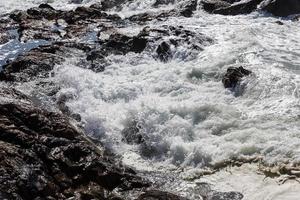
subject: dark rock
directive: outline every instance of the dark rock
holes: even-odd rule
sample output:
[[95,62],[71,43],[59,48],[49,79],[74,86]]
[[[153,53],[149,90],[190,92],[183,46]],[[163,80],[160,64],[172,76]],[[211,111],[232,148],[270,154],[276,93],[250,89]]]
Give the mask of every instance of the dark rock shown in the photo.
[[244,196],[241,193],[237,192],[214,192],[212,196],[209,198],[207,199],[210,200],[242,200]]
[[49,77],[49,71],[53,69],[54,65],[62,62],[62,58],[56,55],[56,51],[61,48],[56,45],[50,46],[52,47],[47,46],[38,48],[31,51],[19,57],[15,60],[8,64],[3,66],[3,70],[0,73],[0,81],[27,81],[41,77]]
[[275,21],[276,24],[280,25],[284,25],[284,23],[283,22],[278,20],[279,21]]
[[132,121],[128,126],[129,127],[124,128],[121,133],[123,137],[122,141],[123,141],[129,144],[140,144],[144,142],[144,140],[143,136],[140,132],[141,128],[142,128],[140,124],[136,121]]
[[210,13],[211,13],[215,10],[217,9],[229,7],[232,4],[222,0],[204,0],[202,1],[201,2],[202,8],[206,11]]
[[188,3],[183,4],[182,9],[180,9],[180,14],[185,17],[191,17],[193,13],[193,12],[197,10],[197,2],[199,1],[195,0],[191,0],[187,2]]
[[289,15],[298,14],[300,13],[300,0],[265,0],[261,7],[261,9],[271,13],[276,16],[285,17]]
[[103,1],[102,0],[101,5],[104,10],[110,9],[115,7],[119,7],[124,3],[128,1],[129,0],[111,0],[109,1]]
[[227,69],[227,73],[224,76],[222,80],[223,84],[225,88],[232,88],[236,87],[236,86],[241,80],[244,76],[247,76],[251,74],[252,72],[248,70],[243,68],[244,67],[234,68],[236,67],[231,67]]
[[185,198],[181,197],[174,194],[157,190],[150,190],[148,191],[147,191],[138,198],[137,200],[188,200]]
[[223,8],[219,8],[214,10],[213,13],[217,14],[228,15],[235,15],[244,14],[248,14],[252,12],[257,9],[257,6],[264,0],[251,0],[249,1],[243,2],[234,4],[230,6]]
[[160,5],[174,4],[175,0],[156,0],[154,4],[153,3],[153,7],[158,7]]
[[45,4],[41,4],[40,3],[39,8],[44,9],[55,10],[53,7],[48,4],[44,3]]
[[91,142],[69,123],[67,118],[59,114],[37,108],[29,98],[14,89],[0,88],[0,95],[6,99],[0,102],[0,164],[1,168],[0,173],[0,195],[8,199],[65,199],[69,198],[90,199],[109,199],[106,193],[116,188],[120,188],[126,190],[143,187],[147,187],[148,183],[136,176],[132,169],[128,169],[120,165],[114,165],[114,161],[107,157]]
[[257,9],[258,5],[264,0],[250,0],[246,1],[234,0],[203,0],[201,3],[204,10],[210,13],[220,14],[225,15],[231,15],[248,14],[252,12]]
[[156,52],[158,57],[162,62],[166,62],[171,59],[172,55],[170,45],[165,42],[163,42],[157,47]]

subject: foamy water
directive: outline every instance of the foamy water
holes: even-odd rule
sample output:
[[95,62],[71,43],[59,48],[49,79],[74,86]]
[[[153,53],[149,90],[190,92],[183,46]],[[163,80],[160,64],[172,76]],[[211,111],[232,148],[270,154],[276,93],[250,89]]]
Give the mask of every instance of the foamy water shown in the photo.
[[[67,103],[73,112],[80,114],[87,134],[100,140],[126,163],[141,170],[157,171],[182,168],[186,175],[194,171],[231,158],[250,157],[262,157],[264,161],[270,164],[291,163],[300,163],[300,36],[299,23],[283,19],[284,25],[280,26],[276,23],[277,19],[264,13],[257,13],[239,16],[228,16],[210,15],[198,10],[192,18],[171,18],[167,21],[150,23],[151,28],[163,25],[182,25],[186,29],[209,36],[213,39],[214,43],[189,57],[189,49],[183,46],[175,50],[173,59],[167,63],[158,62],[148,51],[141,54],[130,53],[125,56],[110,56],[111,65],[101,74],[74,65],[77,58],[71,58],[61,66],[56,66],[54,79],[62,88],[58,95],[69,94],[75,97]],[[281,187],[273,180],[264,181],[262,176],[257,175],[253,169],[242,168],[234,171],[241,176],[240,181],[236,174],[230,176],[220,173],[208,178],[216,188],[226,191],[235,190],[246,194],[244,199],[283,199],[296,200],[300,196],[296,189],[300,187],[294,182]],[[242,66],[252,71],[254,74],[244,79],[240,88],[234,92],[224,89],[221,79],[227,68],[232,66]],[[121,131],[133,121],[138,121],[146,141],[144,145],[129,145],[123,142]],[[121,17],[148,10],[154,1],[136,1],[119,11]],[[133,35],[138,33],[144,26],[122,28],[123,33]],[[16,0],[7,5],[10,9],[18,8]],[[249,187],[241,188],[237,181],[249,183]],[[26,7],[37,3],[37,1],[25,1]],[[61,0],[60,3],[55,5],[65,5]],[[261,191],[252,196],[259,188]]]

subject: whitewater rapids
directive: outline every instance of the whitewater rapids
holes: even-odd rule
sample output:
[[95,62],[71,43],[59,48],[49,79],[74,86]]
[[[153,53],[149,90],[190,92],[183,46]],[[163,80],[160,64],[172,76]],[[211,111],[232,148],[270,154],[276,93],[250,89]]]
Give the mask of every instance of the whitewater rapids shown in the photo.
[[[171,189],[188,197],[197,198],[196,194],[191,194],[191,189],[201,178],[193,182],[181,180],[201,169],[231,158],[260,157],[269,164],[300,163],[300,33],[299,22],[293,22],[287,19],[279,19],[264,13],[256,12],[248,15],[230,16],[210,15],[198,8],[192,18],[176,17],[163,21],[148,22],[150,27],[158,27],[165,25],[177,26],[181,25],[186,29],[209,36],[215,41],[202,51],[190,55],[186,46],[173,50],[174,56],[170,62],[163,63],[154,59],[153,55],[146,53],[139,54],[131,53],[124,56],[110,56],[111,65],[106,68],[104,72],[98,73],[76,66],[78,57],[71,58],[63,64],[55,67],[53,80],[61,86],[58,96],[67,94],[75,97],[66,104],[72,111],[81,115],[83,123],[82,124],[88,135],[99,140],[121,158],[123,162],[139,170],[156,172],[178,170],[179,168],[184,172],[178,174],[179,183]],[[203,178],[219,190],[228,191],[232,190],[242,192],[245,200],[264,199],[276,199],[295,200],[300,198],[300,184],[292,181],[280,186],[272,179],[264,180],[264,176],[257,175],[255,167],[246,165],[240,168],[233,168],[231,175],[224,171]],[[234,92],[224,89],[220,78],[230,66],[242,66],[252,71],[252,75],[243,80],[241,91]],[[15,9],[24,9],[47,2],[59,9],[70,9],[78,6],[67,1],[9,0],[9,2],[0,1],[0,13],[5,14]],[[147,140],[146,145],[129,145],[123,142],[120,132],[133,121],[138,121]],[[124,17],[150,10],[154,0],[138,1],[127,5],[120,11],[113,11]],[[137,35],[144,27],[138,26],[123,28],[119,31],[128,35]],[[276,20],[282,20],[284,25],[276,24]],[[82,1],[87,5],[95,1]],[[159,9],[167,9],[167,6]]]

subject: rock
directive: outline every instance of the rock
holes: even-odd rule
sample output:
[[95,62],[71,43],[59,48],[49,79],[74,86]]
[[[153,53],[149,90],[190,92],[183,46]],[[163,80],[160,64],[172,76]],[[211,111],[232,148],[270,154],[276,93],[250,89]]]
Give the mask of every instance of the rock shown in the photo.
[[141,128],[142,128],[137,121],[133,121],[127,126],[129,127],[124,128],[121,133],[123,137],[122,141],[127,143],[130,144],[140,144],[144,142],[144,140],[143,136],[140,132]]
[[117,187],[123,190],[130,190],[136,188],[147,187],[149,184],[137,176],[134,171],[125,167],[120,165],[116,166],[111,158],[104,156],[102,152],[79,132],[76,128],[72,126],[64,116],[38,108],[34,104],[28,97],[13,89],[5,88],[0,88],[1,99],[0,104],[0,164],[1,168],[0,173],[0,195],[8,199],[66,199],[70,198],[89,199],[109,199],[106,191],[110,191]]
[[248,14],[252,12],[257,9],[258,5],[264,0],[249,0],[245,1],[235,0],[203,0],[201,3],[204,10],[210,13],[226,15],[231,15]]
[[193,13],[193,12],[197,10],[197,2],[199,1],[195,0],[191,0],[187,2],[188,3],[183,4],[182,8],[180,10],[180,14],[185,17],[191,17]]
[[54,65],[62,62],[62,58],[56,55],[57,51],[62,50],[60,46],[54,45],[50,47],[48,46],[41,47],[33,50],[19,57],[10,63],[3,66],[3,70],[0,73],[0,81],[27,81],[35,79],[39,77],[49,77],[49,71],[53,69]]
[[174,194],[157,190],[150,190],[148,191],[147,191],[138,198],[137,200],[188,200],[185,198],[181,197]]
[[112,0],[108,1],[101,1],[101,5],[104,10],[110,9],[115,7],[119,7],[124,3],[128,1],[129,0]]
[[156,0],[154,4],[153,3],[153,7],[157,7],[161,5],[163,5],[174,4],[175,2],[175,0]]
[[235,68],[237,67],[231,67],[227,69],[227,73],[224,76],[222,80],[223,84],[225,88],[235,88],[236,86],[241,80],[244,76],[247,76],[251,74],[252,72],[248,70],[243,68],[244,67]]
[[283,25],[285,24],[281,21],[278,20],[274,22],[279,25]]
[[244,14],[248,14],[252,12],[257,9],[258,5],[264,0],[251,0],[243,2],[234,4],[224,8],[218,8],[214,10],[213,9],[213,13],[217,14],[228,15],[235,15]]
[[206,11],[210,13],[213,13],[213,11],[221,8],[225,8],[230,6],[232,4],[222,0],[202,0],[201,2],[202,8]]
[[237,192],[215,192],[208,198],[206,199],[209,200],[242,200],[244,196],[241,193]]
[[300,0],[265,0],[261,6],[261,9],[271,13],[276,16],[284,17],[295,14],[299,14],[300,12]]
[[165,42],[163,42],[157,47],[156,52],[158,57],[162,62],[166,62],[171,59],[172,55],[170,45]]

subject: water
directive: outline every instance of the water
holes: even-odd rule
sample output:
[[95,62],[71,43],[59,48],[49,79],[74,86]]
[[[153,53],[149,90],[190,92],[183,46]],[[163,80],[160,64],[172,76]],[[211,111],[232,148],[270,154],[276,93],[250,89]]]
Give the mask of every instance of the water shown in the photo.
[[[237,16],[208,15],[199,9],[192,18],[171,18],[167,21],[155,21],[148,24],[152,27],[159,27],[163,25],[183,25],[186,29],[213,37],[214,43],[206,48],[195,57],[189,58],[185,56],[188,50],[184,46],[176,49],[174,59],[167,63],[158,62],[149,52],[138,54],[131,53],[124,56],[110,56],[109,60],[113,63],[101,74],[74,65],[77,58],[71,58],[62,65],[56,66],[53,80],[63,87],[58,95],[70,94],[75,98],[67,103],[73,112],[78,113],[82,116],[84,127],[88,135],[98,139],[115,153],[120,156],[123,162],[140,170],[157,171],[166,171],[181,168],[184,172],[180,177],[190,176],[197,171],[228,159],[237,158],[262,157],[263,161],[270,164],[293,163],[300,163],[300,44],[299,23],[283,19],[284,25],[280,26],[275,21],[279,20],[264,13],[256,12],[249,15]],[[274,180],[263,181],[263,176],[255,174],[255,168],[233,169],[233,176],[222,172],[205,178],[217,188],[225,191],[236,190],[245,194],[245,199],[299,199],[299,185],[294,181],[279,187]],[[243,80],[243,88],[235,93],[224,88],[220,79],[229,66],[242,66],[252,71],[252,75]],[[138,121],[146,141],[145,145],[129,145],[123,142],[121,131],[133,121]],[[127,5],[120,11],[116,11],[123,17],[148,10],[154,11],[151,6],[154,1],[137,1]],[[122,28],[122,33],[136,35],[144,26]],[[180,187],[171,189],[188,196],[191,191]],[[53,5],[68,8],[76,5],[56,1]],[[27,8],[38,1],[22,1]],[[7,6],[11,9],[15,8],[16,1],[11,1]],[[246,188],[240,188],[243,181],[249,183]],[[169,7],[158,8],[165,9]]]

